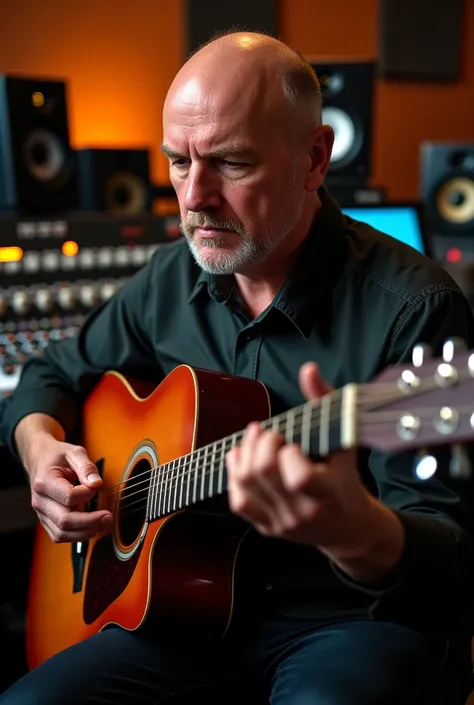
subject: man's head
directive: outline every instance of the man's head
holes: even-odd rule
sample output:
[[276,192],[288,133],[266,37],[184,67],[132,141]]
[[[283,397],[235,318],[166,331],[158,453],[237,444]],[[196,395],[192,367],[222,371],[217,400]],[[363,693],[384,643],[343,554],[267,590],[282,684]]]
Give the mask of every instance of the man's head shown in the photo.
[[321,126],[321,95],[317,79],[308,64],[285,45],[273,38],[255,33],[237,32],[222,36],[206,45],[191,57],[178,73],[169,90],[163,112],[163,150],[170,160],[170,176],[180,204],[181,226],[196,259],[203,268],[214,273],[250,272],[257,265],[278,251],[279,246],[288,249],[288,241],[301,241],[317,205],[315,192],[322,183],[329,162],[333,139],[331,128]]

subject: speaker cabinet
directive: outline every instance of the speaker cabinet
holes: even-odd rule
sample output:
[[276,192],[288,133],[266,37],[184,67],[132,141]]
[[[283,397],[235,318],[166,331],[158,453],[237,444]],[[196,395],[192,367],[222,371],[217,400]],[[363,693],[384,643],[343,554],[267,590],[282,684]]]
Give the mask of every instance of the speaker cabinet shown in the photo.
[[149,149],[139,149],[89,148],[77,150],[77,159],[79,179],[80,205],[81,210],[96,211],[106,211],[119,214],[137,214],[151,211],[152,201],[152,187],[150,178]]
[[425,216],[425,222],[432,240],[435,256],[441,260],[449,259],[452,248],[456,248],[470,259],[474,259],[474,143],[450,142],[432,142],[426,141],[420,145],[420,190]]
[[360,187],[365,186],[371,174],[372,148],[372,120],[375,71],[375,62],[342,62],[309,60],[320,81],[323,101],[322,121],[333,128],[335,136],[332,156],[326,180],[328,185],[345,183]]
[[381,0],[379,42],[379,59],[380,75],[385,79],[420,81],[455,81],[459,77],[465,20],[465,0]]
[[240,0],[236,2],[217,2],[217,0],[185,0],[186,36],[187,52],[191,53],[209,40],[211,36],[218,32],[225,32],[233,28],[251,31],[262,31],[276,37],[278,33],[278,5],[277,0]]
[[77,206],[77,183],[74,165],[74,155],[70,145],[69,136],[66,84],[62,81],[2,75],[0,79],[0,209],[28,213],[52,213],[71,210]]

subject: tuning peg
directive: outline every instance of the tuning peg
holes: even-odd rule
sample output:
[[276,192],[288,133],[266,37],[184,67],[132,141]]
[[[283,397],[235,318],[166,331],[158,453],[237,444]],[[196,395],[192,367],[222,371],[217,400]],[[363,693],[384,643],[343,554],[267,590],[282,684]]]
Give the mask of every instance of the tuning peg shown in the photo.
[[467,348],[465,341],[459,337],[453,337],[445,341],[443,348],[442,355],[445,362],[449,363],[453,362],[455,355],[460,352],[465,352]]
[[472,465],[468,454],[465,447],[460,444],[453,444],[451,451],[452,454],[449,469],[450,477],[454,479],[460,479],[462,480],[470,478],[472,473]]
[[430,346],[424,343],[421,343],[414,346],[412,353],[412,362],[415,367],[421,367],[426,360],[432,356],[432,350]]
[[438,468],[438,460],[426,449],[422,449],[416,454],[414,465],[414,473],[417,479],[422,480],[427,480],[434,476]]

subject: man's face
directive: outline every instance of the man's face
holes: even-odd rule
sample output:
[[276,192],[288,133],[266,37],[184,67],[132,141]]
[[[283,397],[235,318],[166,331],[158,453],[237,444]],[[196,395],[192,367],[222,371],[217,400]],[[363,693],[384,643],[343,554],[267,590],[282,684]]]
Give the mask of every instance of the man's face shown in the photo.
[[189,81],[164,108],[164,151],[170,162],[170,177],[179,201],[182,230],[187,239],[194,257],[204,270],[218,274],[226,274],[248,270],[256,263],[266,258],[280,241],[290,234],[300,218],[305,192],[304,180],[295,149],[290,146],[288,129],[281,114],[269,114],[268,105],[259,112],[257,95],[251,87],[236,100],[227,99],[217,91],[204,94],[196,83]]

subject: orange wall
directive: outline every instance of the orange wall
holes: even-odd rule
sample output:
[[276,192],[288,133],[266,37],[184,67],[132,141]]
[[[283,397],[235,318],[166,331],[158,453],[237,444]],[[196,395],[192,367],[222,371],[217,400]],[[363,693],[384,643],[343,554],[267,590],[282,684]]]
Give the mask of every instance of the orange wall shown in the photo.
[[[0,4],[0,72],[18,71],[30,74],[64,77],[69,83],[71,138],[75,147],[107,145],[150,146],[153,151],[152,172],[158,181],[167,181],[167,165],[157,150],[161,137],[161,110],[166,90],[184,56],[184,8],[181,0],[135,0],[131,2],[107,0],[7,0]],[[418,194],[418,146],[422,139],[474,139],[474,2],[467,2],[468,10],[465,33],[462,77],[458,83],[450,85],[391,83],[379,80],[376,89],[374,152],[374,184],[386,185],[392,198],[415,198]],[[291,46],[312,57],[328,56],[376,57],[378,48],[378,0],[280,0],[281,35]]]

